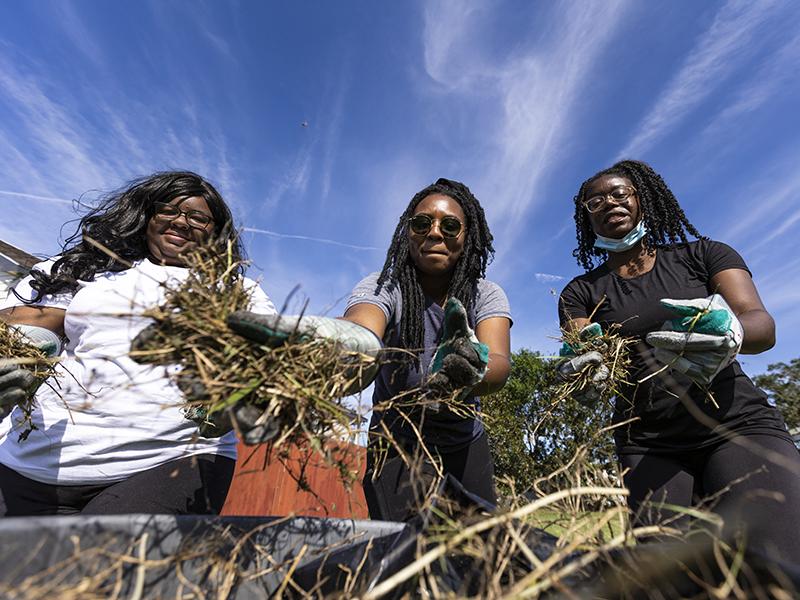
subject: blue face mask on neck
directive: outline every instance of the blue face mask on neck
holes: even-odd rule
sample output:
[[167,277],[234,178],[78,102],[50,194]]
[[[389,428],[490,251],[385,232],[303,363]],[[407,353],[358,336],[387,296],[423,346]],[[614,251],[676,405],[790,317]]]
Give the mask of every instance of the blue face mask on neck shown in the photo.
[[596,248],[616,253],[623,252],[631,248],[643,238],[647,231],[643,218],[630,232],[620,239],[608,238],[596,234],[596,240],[594,244]]

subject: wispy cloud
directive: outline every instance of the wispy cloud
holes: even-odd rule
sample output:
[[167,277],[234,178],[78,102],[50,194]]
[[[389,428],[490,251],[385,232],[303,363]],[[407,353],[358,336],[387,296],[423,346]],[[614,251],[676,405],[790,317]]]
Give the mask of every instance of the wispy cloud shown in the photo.
[[564,276],[545,273],[535,273],[534,275],[535,279],[541,283],[551,283],[561,281],[565,279]]
[[333,170],[338,150],[345,110],[345,101],[351,81],[351,67],[349,58],[345,58],[337,75],[332,99],[329,103],[330,108],[325,115],[325,132],[322,144],[321,189],[321,199],[324,205],[330,192]]
[[536,200],[535,190],[540,189],[548,173],[567,156],[568,142],[582,111],[576,100],[589,79],[589,69],[601,55],[615,30],[626,20],[628,3],[622,0],[612,2],[584,2],[572,4],[565,10],[563,5],[554,6],[547,16],[548,30],[559,33],[537,38],[535,43],[526,43],[511,56],[497,58],[483,42],[481,24],[492,4],[433,2],[426,4],[424,36],[425,62],[428,75],[447,93],[456,92],[462,97],[479,97],[484,122],[477,125],[484,131],[496,132],[484,148],[490,159],[481,165],[476,188],[494,191],[490,210],[505,247],[510,247],[527,213]]
[[760,44],[754,42],[757,32],[764,22],[774,15],[780,3],[768,0],[753,3],[749,0],[735,0],[724,4],[715,17],[710,27],[699,36],[699,40],[680,69],[659,95],[659,99],[620,153],[620,157],[640,157],[660,139],[666,135],[683,119],[714,92],[717,87],[724,83],[746,58],[750,57],[760,48]]
[[71,2],[58,2],[48,5],[59,28],[81,52],[97,66],[102,66],[104,62],[104,54],[101,48],[94,41],[95,37],[88,29],[80,16],[75,9],[75,5]]
[[[761,109],[788,87],[796,84],[797,80],[796,74],[797,66],[800,62],[800,34],[795,33],[789,40],[763,59],[763,64],[745,76],[743,82],[727,104],[708,124],[697,137],[698,154],[705,153],[712,145],[719,156],[721,138],[736,136],[739,132],[739,125],[746,120],[747,115]],[[800,18],[795,17],[795,22],[800,22]]]

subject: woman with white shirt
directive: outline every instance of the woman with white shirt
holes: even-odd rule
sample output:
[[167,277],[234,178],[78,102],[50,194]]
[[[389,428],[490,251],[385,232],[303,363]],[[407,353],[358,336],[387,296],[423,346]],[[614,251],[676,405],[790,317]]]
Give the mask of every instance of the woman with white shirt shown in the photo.
[[[0,424],[0,514],[15,515],[145,513],[182,514],[219,513],[230,485],[236,457],[236,439],[233,431],[214,439],[198,436],[198,425],[182,413],[183,394],[169,377],[172,367],[136,364],[128,355],[132,339],[152,321],[141,314],[162,302],[166,288],[180,283],[187,275],[183,256],[200,243],[219,244],[221,252],[232,239],[235,258],[241,257],[230,211],[214,186],[192,172],[165,172],[146,177],[115,193],[81,219],[77,234],[66,241],[62,255],[37,265],[1,306],[0,317],[33,340],[59,337],[64,341],[55,374],[35,391],[32,416],[34,429],[22,440],[23,416],[16,402],[39,384],[28,371],[18,366],[0,367],[0,415],[9,412]],[[273,303],[254,281],[247,281],[253,293],[251,311],[274,315]]]

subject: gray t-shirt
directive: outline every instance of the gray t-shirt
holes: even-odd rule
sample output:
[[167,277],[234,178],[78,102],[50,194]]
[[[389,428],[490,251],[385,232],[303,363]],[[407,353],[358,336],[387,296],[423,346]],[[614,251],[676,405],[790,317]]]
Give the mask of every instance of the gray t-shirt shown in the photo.
[[[373,404],[377,405],[392,398],[405,391],[419,387],[426,377],[430,363],[441,338],[444,319],[444,309],[431,299],[426,297],[424,319],[424,349],[419,355],[419,363],[412,360],[408,353],[397,352],[388,363],[383,365],[375,381]],[[415,427],[421,427],[427,445],[442,450],[455,450],[465,446],[482,434],[484,425],[477,419],[464,417],[447,410],[434,414],[417,410],[407,412],[406,416],[413,422]],[[346,309],[361,303],[373,304],[383,311],[387,319],[387,326],[383,341],[387,348],[402,348],[400,340],[400,324],[402,312],[402,296],[399,288],[386,283],[379,292],[377,282],[379,273],[375,272],[366,277],[356,285],[348,300]],[[510,307],[505,292],[496,284],[486,280],[478,280],[474,306],[468,317],[471,327],[490,317],[505,317],[511,321]],[[413,442],[417,438],[414,429],[396,408],[373,412],[370,429],[378,428],[383,421],[393,434]],[[470,396],[464,401],[478,406],[478,397]]]

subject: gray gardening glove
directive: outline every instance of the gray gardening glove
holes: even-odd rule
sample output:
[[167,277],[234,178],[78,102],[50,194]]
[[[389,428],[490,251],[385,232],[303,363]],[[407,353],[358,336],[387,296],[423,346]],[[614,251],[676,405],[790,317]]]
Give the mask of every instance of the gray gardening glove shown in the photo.
[[559,376],[565,382],[569,381],[588,368],[594,371],[588,385],[584,389],[575,391],[572,397],[582,404],[587,405],[592,404],[600,400],[607,387],[610,371],[603,358],[602,354],[596,350],[587,350],[593,339],[602,336],[602,327],[597,323],[592,323],[581,329],[579,335],[581,342],[576,349],[565,342],[560,351],[561,359],[556,368]]
[[[0,421],[12,411],[14,406],[26,400],[32,396],[43,380],[23,365],[20,365],[17,359],[11,357],[0,359]],[[48,329],[42,327],[27,325],[10,325],[9,327],[16,330],[27,343],[45,353],[49,358],[60,354],[62,346],[61,338],[56,334]]]
[[647,342],[656,348],[654,355],[657,360],[683,373],[700,385],[708,385],[720,371],[729,365],[735,358],[741,346],[743,338],[743,330],[740,322],[721,295],[714,294],[710,297],[685,300],[661,299],[661,304],[678,314],[677,318],[665,322],[660,331],[652,332],[646,336]]
[[[315,316],[262,315],[246,311],[237,311],[228,316],[227,323],[232,331],[248,339],[270,347],[277,347],[294,341],[305,342],[315,339],[323,338],[335,341],[344,352],[361,354],[371,359],[375,359],[382,348],[381,340],[370,330],[351,321]],[[277,425],[273,424],[268,416],[256,407],[241,403],[228,410],[228,419],[234,419],[245,443],[250,444],[262,443],[276,436],[279,432]],[[346,392],[351,395],[366,388],[374,379],[379,369],[379,362],[372,360],[365,368],[356,357],[353,357],[353,373],[360,375],[354,387]]]

